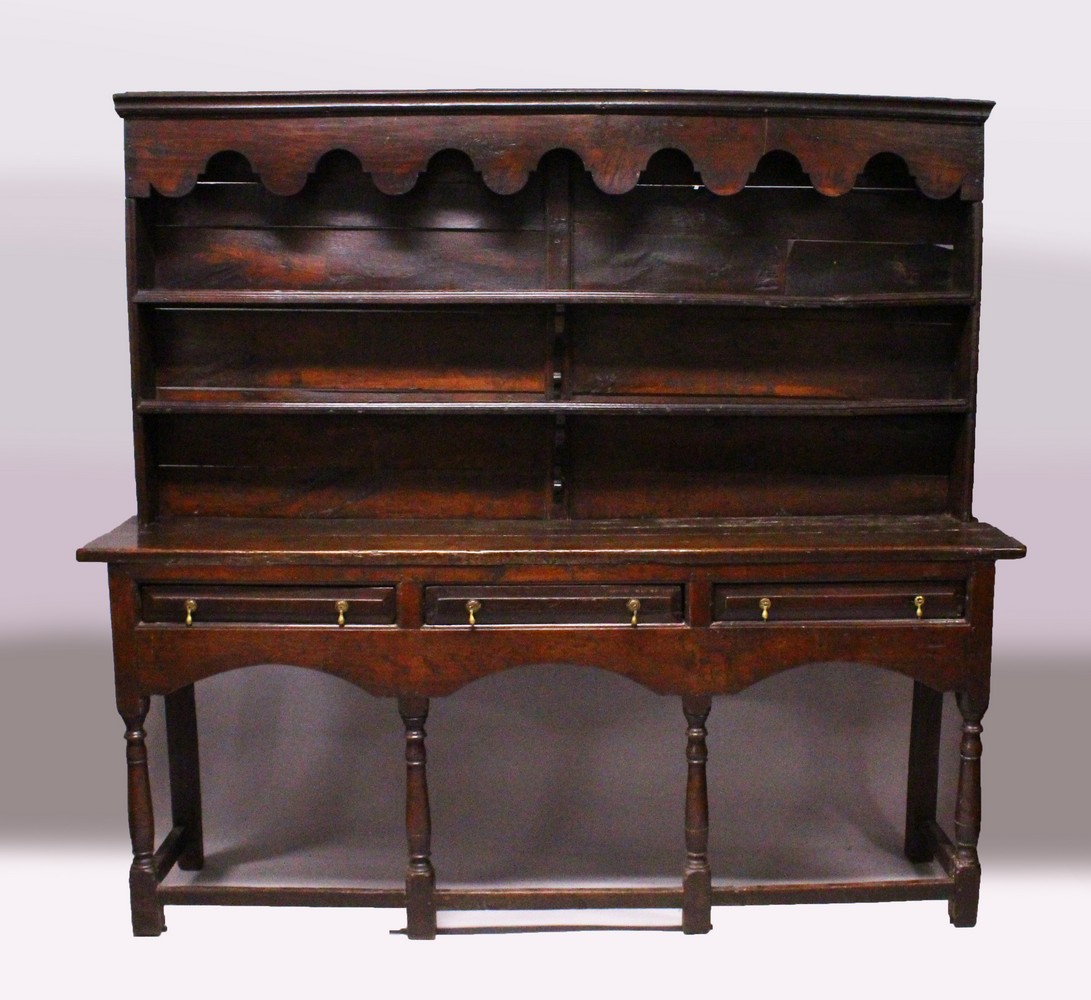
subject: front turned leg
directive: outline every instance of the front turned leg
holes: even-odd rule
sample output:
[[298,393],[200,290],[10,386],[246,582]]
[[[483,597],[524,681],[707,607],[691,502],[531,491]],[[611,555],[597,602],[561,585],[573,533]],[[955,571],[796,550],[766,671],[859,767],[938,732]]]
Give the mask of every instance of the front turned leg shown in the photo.
[[711,708],[711,698],[707,696],[683,696],[683,709],[688,724],[687,735],[687,776],[685,810],[685,833],[686,855],[683,885],[683,932],[687,934],[702,934],[711,931],[711,871],[708,854],[709,821],[706,771],[707,751],[705,723]]
[[154,860],[154,818],[143,725],[149,708],[149,698],[142,697],[118,706],[126,726],[127,794],[129,824],[133,855],[129,879],[133,936],[157,936],[165,930],[163,908],[157,898],[157,879]]
[[435,877],[430,855],[431,826],[426,771],[425,723],[429,706],[427,697],[403,696],[398,699],[399,712],[405,725],[406,742],[405,753],[407,772],[406,781],[406,826],[408,845],[408,867],[406,877],[407,932],[410,939],[433,939],[436,935],[436,910],[434,892]]
[[976,924],[981,872],[977,849],[981,822],[981,783],[980,774],[982,719],[987,703],[965,692],[957,694],[957,703],[963,719],[960,746],[960,765],[955,814],[955,847],[954,894],[949,901],[949,918],[956,927],[971,927]]

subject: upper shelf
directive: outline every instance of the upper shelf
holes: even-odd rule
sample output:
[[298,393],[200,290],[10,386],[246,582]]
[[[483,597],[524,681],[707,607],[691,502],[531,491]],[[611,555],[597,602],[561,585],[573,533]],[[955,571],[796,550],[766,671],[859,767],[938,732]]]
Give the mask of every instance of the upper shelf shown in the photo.
[[719,195],[740,192],[764,154],[778,150],[795,155],[817,191],[833,197],[848,192],[871,158],[888,152],[902,158],[921,191],[932,198],[982,199],[984,122],[992,105],[988,102],[771,94],[612,92],[411,92],[407,93],[273,94],[117,94],[114,107],[126,121],[127,194],[139,198],[156,191],[173,198],[190,192],[211,156],[230,150],[244,155],[265,186],[276,195],[297,194],[322,156],[336,149],[354,154],[381,192],[394,196],[411,190],[435,153],[452,148],[467,154],[491,191],[509,195],[524,187],[544,155],[557,148],[574,151],[601,190],[614,195],[632,190],[652,156],[663,149],[679,149],[690,158],[705,187]]
[[144,289],[134,292],[133,301],[138,304],[180,308],[289,307],[340,307],[398,305],[483,305],[493,304],[586,305],[693,305],[791,308],[953,306],[974,304],[977,296],[972,292],[944,291],[851,294],[822,296],[763,295],[759,293],[707,293],[578,291],[561,289],[480,291],[438,290],[407,291],[401,290],[268,290],[179,288],[175,289]]

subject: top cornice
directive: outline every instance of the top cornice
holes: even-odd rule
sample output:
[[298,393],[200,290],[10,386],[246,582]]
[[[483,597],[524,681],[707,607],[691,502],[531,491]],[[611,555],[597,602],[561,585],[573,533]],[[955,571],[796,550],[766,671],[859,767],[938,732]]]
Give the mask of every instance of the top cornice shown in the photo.
[[614,195],[631,191],[655,152],[674,148],[688,156],[704,187],[720,196],[740,192],[763,157],[776,150],[793,155],[817,191],[833,197],[848,192],[874,156],[890,153],[900,158],[922,192],[932,198],[982,199],[984,123],[992,106],[990,102],[819,95],[641,91],[436,91],[354,93],[157,93],[116,95],[114,104],[126,123],[127,194],[181,196],[191,191],[212,156],[228,151],[242,155],[269,192],[286,196],[300,192],[324,155],[338,149],[353,155],[381,192],[392,196],[410,191],[437,152],[453,149],[466,153],[490,190],[505,195],[521,190],[546,153],[559,148],[575,152],[599,189]]
[[581,90],[535,91],[472,90],[468,91],[276,92],[160,92],[122,93],[114,96],[115,111],[123,118],[311,116],[355,116],[461,114],[586,114],[713,115],[768,117],[788,116],[858,118],[982,125],[993,107],[992,101],[750,92],[624,90],[587,91]]

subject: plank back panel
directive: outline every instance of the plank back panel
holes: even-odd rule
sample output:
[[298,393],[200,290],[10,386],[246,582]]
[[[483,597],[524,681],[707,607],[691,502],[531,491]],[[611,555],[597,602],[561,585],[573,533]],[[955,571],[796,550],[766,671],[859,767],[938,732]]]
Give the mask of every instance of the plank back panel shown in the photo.
[[299,196],[280,198],[248,179],[205,180],[183,199],[156,198],[153,236],[156,287],[271,290],[515,290],[542,287],[545,270],[544,203],[541,182],[535,177],[520,193],[505,197],[488,191],[464,155],[448,153],[437,156],[417,187],[405,195],[384,196],[350,158],[326,157]]
[[710,308],[584,307],[571,310],[572,350],[572,392],[574,396],[649,395],[835,400],[898,399],[951,399],[962,390],[953,377],[955,357],[966,329],[965,310],[759,310]]
[[431,393],[544,394],[545,363],[552,346],[551,314],[545,309],[497,308],[490,309],[254,310],[244,317],[230,310],[154,310],[149,320],[155,346],[156,398],[210,400],[225,398],[233,390],[250,390],[294,398],[342,392],[422,394]]
[[528,518],[542,516],[546,485],[548,421],[540,417],[506,417],[486,422],[472,417],[307,415],[303,416],[232,416],[187,414],[155,417],[161,512],[166,516],[353,517],[382,518]]
[[573,282],[575,288],[662,292],[709,292],[774,295],[930,292],[965,291],[956,259],[971,249],[963,246],[965,205],[954,199],[934,201],[914,190],[863,188],[833,199],[811,189],[779,185],[749,187],[734,196],[719,197],[696,185],[645,183],[624,196],[606,196],[583,174],[573,183]]
[[945,415],[920,416],[822,417],[651,417],[636,419],[580,416],[569,420],[569,451],[572,469],[570,512],[577,518],[825,515],[830,514],[927,514],[945,512],[959,418]]

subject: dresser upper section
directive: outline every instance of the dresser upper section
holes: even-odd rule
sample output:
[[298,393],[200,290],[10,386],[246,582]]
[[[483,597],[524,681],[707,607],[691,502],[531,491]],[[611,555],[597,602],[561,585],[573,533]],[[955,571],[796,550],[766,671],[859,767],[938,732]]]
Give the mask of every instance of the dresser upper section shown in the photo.
[[931,199],[982,200],[984,127],[992,102],[819,95],[648,91],[470,92],[202,93],[148,93],[115,95],[115,108],[125,120],[127,195],[142,198],[154,191],[172,198],[190,193],[211,158],[226,151],[241,154],[268,191],[282,196],[299,193],[326,153],[345,151],[353,155],[381,193],[392,195],[410,191],[438,152],[455,149],[467,155],[489,189],[507,195],[524,189],[545,154],[561,148],[578,156],[596,186],[608,195],[632,191],[655,153],[674,149],[688,156],[700,184],[719,196],[739,193],[769,154],[793,156],[815,189],[831,197],[851,191],[876,157],[898,157],[918,188]]

